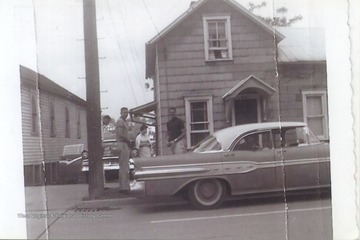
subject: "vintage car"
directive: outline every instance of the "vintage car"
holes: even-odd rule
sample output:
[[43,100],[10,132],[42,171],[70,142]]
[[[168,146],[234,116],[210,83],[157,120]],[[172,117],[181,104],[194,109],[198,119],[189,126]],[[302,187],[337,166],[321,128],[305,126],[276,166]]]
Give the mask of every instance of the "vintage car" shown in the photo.
[[[102,141],[103,157],[102,156],[103,163],[103,167],[105,171],[105,174],[106,178],[116,178],[118,177],[119,167],[119,162],[118,160],[119,154],[117,150],[117,143],[116,139],[106,139]],[[84,179],[85,182],[88,182],[88,178],[89,164],[87,156],[83,161],[82,164],[82,172]],[[131,157],[136,157],[138,153],[136,149],[133,148],[131,151]],[[136,143],[132,143],[133,147]]]
[[330,168],[329,145],[318,140],[304,122],[271,122],[240,125],[219,130],[202,141],[190,152],[185,154],[161,156],[153,158],[135,158],[130,160],[131,178],[131,190],[132,194],[139,197],[162,196],[174,196],[181,195],[198,209],[209,209],[219,207],[227,196],[241,195],[245,196],[267,193],[279,193],[287,191],[310,189],[330,189]]
[[[104,140],[102,144],[103,152],[103,162],[104,170],[106,171],[117,170],[119,169],[117,148],[117,144],[116,139],[107,139],[109,140]],[[82,168],[82,172],[88,172],[89,168],[88,164],[88,160],[87,158],[83,160]]]
[[81,172],[83,160],[88,158],[88,151],[84,149],[84,144],[74,144],[72,145],[66,145],[64,146],[62,155],[60,156],[59,163],[59,182],[62,183],[74,183],[78,182],[81,177]]

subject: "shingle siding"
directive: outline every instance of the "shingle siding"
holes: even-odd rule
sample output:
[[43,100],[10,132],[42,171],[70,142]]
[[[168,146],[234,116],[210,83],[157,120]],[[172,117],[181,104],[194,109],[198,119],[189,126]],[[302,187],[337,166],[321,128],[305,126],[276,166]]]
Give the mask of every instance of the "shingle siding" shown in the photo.
[[[268,28],[251,19],[233,5],[223,1],[208,0],[177,22],[163,35],[146,47],[147,49],[156,53],[148,53],[147,68],[154,65],[156,70],[147,69],[147,74],[154,72],[155,94],[158,115],[157,120],[159,145],[159,154],[169,154],[168,149],[165,145],[167,136],[166,131],[166,123],[168,119],[168,107],[175,107],[179,117],[185,120],[185,102],[184,97],[198,94],[204,96],[212,96],[213,122],[215,131],[233,124],[226,119],[225,106],[222,96],[238,83],[252,75],[273,88],[275,92],[270,94],[267,103],[267,108],[263,110],[264,106],[262,100],[267,100],[267,97],[261,96],[260,111],[266,110],[262,116],[262,121],[273,121],[284,120],[303,121],[303,115],[302,90],[326,89],[326,63],[314,64],[308,62],[292,64],[288,63],[278,63],[276,53],[281,34],[271,32]],[[223,61],[205,61],[203,16],[230,16],[231,29],[232,59]],[[259,89],[255,91],[249,87],[244,93],[255,93],[259,96],[264,93]],[[151,57],[157,55],[155,63],[151,62]]]
[[27,85],[21,85],[21,99],[22,121],[23,145],[24,163],[26,164],[39,163],[44,160],[41,138],[40,137],[40,132],[38,135],[34,135],[32,131],[32,100],[33,96],[39,103],[37,92],[35,87],[31,87]]
[[[274,61],[275,56],[273,48],[274,44],[274,40],[273,36],[265,31],[229,6],[215,1],[210,1],[199,8],[197,13],[192,15],[179,25],[172,31],[158,44],[159,64],[159,78],[160,104],[162,111],[162,127],[161,138],[166,139],[166,123],[168,119],[168,106],[176,107],[180,118],[185,119],[184,106],[184,93],[200,91],[205,94],[213,96],[213,109],[214,125],[215,131],[229,125],[225,123],[225,113],[224,104],[221,97],[240,80],[252,74],[258,74],[257,76],[264,79],[270,85],[274,85],[275,78]],[[233,52],[233,60],[220,62],[205,62],[203,27],[202,15],[216,15],[230,15]],[[164,140],[161,148],[166,149]]]
[[301,64],[281,64],[279,69],[280,73],[280,91],[281,99],[280,97],[281,115],[283,121],[303,121],[303,112],[302,91],[317,90],[327,90],[326,65],[325,63],[319,63],[315,64],[309,63],[303,63]]
[[[86,120],[86,109],[75,104],[67,100],[52,96],[51,94],[45,93],[41,93],[41,105],[42,137],[47,140],[43,143],[43,147],[44,145],[45,161],[57,161],[61,155],[65,145],[76,144],[83,143],[86,147],[87,143]],[[56,132],[55,137],[52,137],[50,131],[50,104],[51,100],[54,104],[55,112],[55,130]],[[65,138],[65,110],[66,106],[69,110],[70,124],[70,138]],[[80,111],[81,121],[80,120],[81,133],[81,137],[82,138],[78,139],[77,123],[78,119],[78,111]]]

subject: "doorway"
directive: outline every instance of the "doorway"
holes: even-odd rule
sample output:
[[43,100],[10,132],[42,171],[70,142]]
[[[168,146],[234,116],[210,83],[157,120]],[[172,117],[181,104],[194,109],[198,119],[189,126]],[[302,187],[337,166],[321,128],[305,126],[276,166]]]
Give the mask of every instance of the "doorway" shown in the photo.
[[253,123],[259,122],[260,117],[259,106],[259,102],[258,98],[254,97],[250,98],[238,99],[234,101],[234,125],[238,125],[242,124]]

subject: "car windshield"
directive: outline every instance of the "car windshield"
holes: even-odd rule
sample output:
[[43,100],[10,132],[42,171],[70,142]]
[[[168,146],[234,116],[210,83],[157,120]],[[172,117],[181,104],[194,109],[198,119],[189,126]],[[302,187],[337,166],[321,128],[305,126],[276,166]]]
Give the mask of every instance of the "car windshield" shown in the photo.
[[194,148],[193,152],[199,153],[211,151],[219,151],[222,149],[221,146],[221,145],[214,136],[210,135],[202,141]]

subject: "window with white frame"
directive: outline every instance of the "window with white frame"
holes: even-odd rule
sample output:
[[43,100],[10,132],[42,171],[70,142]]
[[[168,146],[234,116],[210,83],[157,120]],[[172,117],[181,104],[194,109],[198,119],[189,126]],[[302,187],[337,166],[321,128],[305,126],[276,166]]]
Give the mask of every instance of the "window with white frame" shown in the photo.
[[210,134],[213,133],[213,124],[212,101],[212,97],[185,97],[186,123],[187,144],[188,148],[194,146]]
[[321,140],[326,140],[329,138],[328,131],[328,122],[327,107],[327,103],[326,90],[322,91],[303,91],[302,94],[303,102],[304,120],[317,137]]
[[205,61],[231,60],[232,58],[231,32],[230,25],[230,16],[203,16],[204,33],[205,55]]

